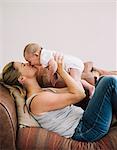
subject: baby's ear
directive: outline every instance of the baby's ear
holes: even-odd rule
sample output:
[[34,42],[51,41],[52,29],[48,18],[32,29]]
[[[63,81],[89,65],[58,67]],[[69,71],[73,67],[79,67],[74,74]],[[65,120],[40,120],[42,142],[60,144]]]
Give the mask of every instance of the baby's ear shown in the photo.
[[39,52],[37,51],[33,53],[35,54],[33,55],[39,56]]
[[18,78],[18,80],[23,86],[25,79],[25,77],[21,76]]

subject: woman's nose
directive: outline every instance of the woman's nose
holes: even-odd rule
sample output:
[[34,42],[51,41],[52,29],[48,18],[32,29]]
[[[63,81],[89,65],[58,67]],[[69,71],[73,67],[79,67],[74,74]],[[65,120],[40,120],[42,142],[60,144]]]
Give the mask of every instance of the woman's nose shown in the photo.
[[27,65],[32,67],[34,66],[30,64],[32,63],[27,63]]
[[28,63],[25,64],[28,66],[30,66],[30,64]]
[[31,62],[26,63],[29,65],[31,65]]

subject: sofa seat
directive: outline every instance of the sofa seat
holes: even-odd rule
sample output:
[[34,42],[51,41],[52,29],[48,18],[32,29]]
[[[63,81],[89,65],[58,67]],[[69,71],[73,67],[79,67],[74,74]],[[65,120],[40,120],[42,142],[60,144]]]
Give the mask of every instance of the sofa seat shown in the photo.
[[105,136],[105,137],[98,141],[94,142],[83,142],[75,141],[71,139],[69,139],[62,137],[55,133],[47,131],[47,130],[40,128],[20,128],[18,132],[18,136],[17,145],[18,150],[117,150],[117,127],[112,127],[109,133],[109,134]]

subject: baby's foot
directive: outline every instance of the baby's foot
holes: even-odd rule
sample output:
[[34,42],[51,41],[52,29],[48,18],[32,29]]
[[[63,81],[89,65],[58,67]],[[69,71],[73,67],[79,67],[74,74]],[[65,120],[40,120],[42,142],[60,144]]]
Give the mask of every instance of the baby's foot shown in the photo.
[[92,97],[95,91],[95,86],[91,85],[88,90],[89,90],[89,98],[93,98]]

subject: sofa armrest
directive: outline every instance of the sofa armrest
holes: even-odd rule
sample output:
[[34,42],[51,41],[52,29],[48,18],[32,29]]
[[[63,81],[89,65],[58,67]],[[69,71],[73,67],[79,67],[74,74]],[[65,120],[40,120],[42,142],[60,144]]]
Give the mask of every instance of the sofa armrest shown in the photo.
[[15,150],[16,148],[16,134],[17,126],[16,111],[15,104],[9,93],[9,92],[5,87],[4,88],[2,84],[0,84],[0,149],[7,150]]

